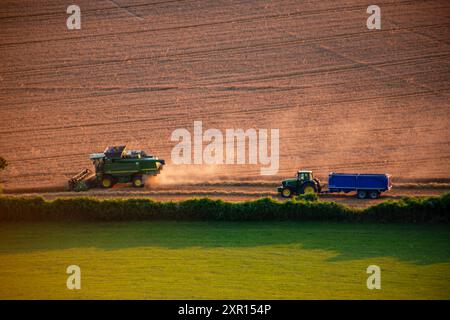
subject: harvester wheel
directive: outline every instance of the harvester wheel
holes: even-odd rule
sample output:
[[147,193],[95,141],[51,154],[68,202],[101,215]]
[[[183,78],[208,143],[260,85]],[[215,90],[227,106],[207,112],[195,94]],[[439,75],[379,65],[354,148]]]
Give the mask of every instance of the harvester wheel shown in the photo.
[[110,188],[114,185],[112,177],[108,176],[104,176],[101,181],[101,184],[103,188]]
[[287,198],[291,197],[292,193],[292,191],[288,188],[284,188],[281,192],[282,197]]
[[132,180],[133,187],[142,187],[144,186],[144,182],[142,178],[142,176],[134,176]]

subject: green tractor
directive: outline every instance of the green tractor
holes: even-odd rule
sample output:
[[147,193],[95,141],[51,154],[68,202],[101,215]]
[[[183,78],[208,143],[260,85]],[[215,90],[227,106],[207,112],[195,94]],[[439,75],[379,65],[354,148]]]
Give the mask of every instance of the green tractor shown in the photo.
[[315,193],[320,193],[322,188],[319,179],[314,178],[312,171],[307,171],[303,170],[297,172],[297,177],[295,178],[283,180],[281,186],[276,189],[281,195],[283,197],[288,198],[294,195],[302,194]]
[[69,181],[69,189],[77,191],[86,190],[92,187],[99,186],[105,188],[111,188],[117,183],[132,183],[133,187],[144,187],[144,175],[158,175],[165,165],[165,161],[156,157],[148,155],[143,150],[126,150],[126,146],[112,146],[105,149],[104,153],[95,153],[90,155],[90,159],[93,163],[95,168],[95,173],[88,169],[85,169],[73,177]]

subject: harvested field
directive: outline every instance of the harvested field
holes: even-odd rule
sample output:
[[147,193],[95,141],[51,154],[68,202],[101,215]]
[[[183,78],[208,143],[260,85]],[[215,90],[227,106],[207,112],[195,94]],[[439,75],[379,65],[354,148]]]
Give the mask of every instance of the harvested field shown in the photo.
[[[7,0],[0,4],[0,120],[0,153],[11,165],[0,176],[5,191],[21,188],[62,188],[70,176],[90,164],[87,154],[100,151],[110,144],[126,144],[131,148],[142,148],[170,162],[170,153],[175,143],[170,141],[171,131],[184,127],[192,130],[194,120],[202,120],[204,128],[280,128],[280,169],[273,181],[292,175],[297,169],[309,168],[322,178],[330,171],[388,172],[401,181],[450,179],[450,112],[450,3],[444,0],[418,1],[388,0],[378,3],[382,11],[382,30],[369,31],[366,27],[368,1],[255,1],[222,0],[212,1],[146,1],[140,0],[96,1],[78,0],[82,16],[82,30],[69,31],[65,26],[66,6],[59,1]],[[259,180],[259,165],[232,165],[216,167],[213,175],[223,177],[216,182]],[[225,192],[222,184],[213,192]],[[272,186],[261,193],[273,193]],[[251,188],[243,193],[260,192]]]

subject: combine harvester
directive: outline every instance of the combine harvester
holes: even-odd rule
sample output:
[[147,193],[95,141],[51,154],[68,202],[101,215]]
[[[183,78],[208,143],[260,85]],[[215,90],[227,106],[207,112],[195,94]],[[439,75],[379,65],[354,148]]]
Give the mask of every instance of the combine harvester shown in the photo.
[[356,196],[361,199],[367,198],[376,199],[380,196],[381,192],[387,191],[392,188],[391,176],[388,174],[360,174],[330,173],[328,177],[328,190],[322,190],[324,189],[319,180],[313,177],[312,171],[297,171],[297,178],[283,180],[281,186],[276,189],[283,197],[288,198],[294,195],[312,193],[333,193],[342,192],[346,193],[351,192],[356,192]]
[[110,188],[117,183],[127,183],[131,182],[134,187],[144,187],[144,175],[158,175],[165,165],[165,161],[156,157],[147,155],[143,150],[126,150],[126,146],[112,146],[107,148],[103,153],[95,153],[90,155],[90,160],[92,160],[95,168],[95,172],[87,168],[83,170],[71,178],[68,182],[69,190],[80,191],[99,186],[106,188]]

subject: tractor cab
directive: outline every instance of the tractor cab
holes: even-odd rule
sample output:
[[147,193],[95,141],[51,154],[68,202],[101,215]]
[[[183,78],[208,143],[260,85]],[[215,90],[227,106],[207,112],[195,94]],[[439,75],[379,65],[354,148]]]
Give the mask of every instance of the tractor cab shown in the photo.
[[300,181],[306,181],[313,180],[313,175],[312,171],[298,171],[297,174],[297,180]]

